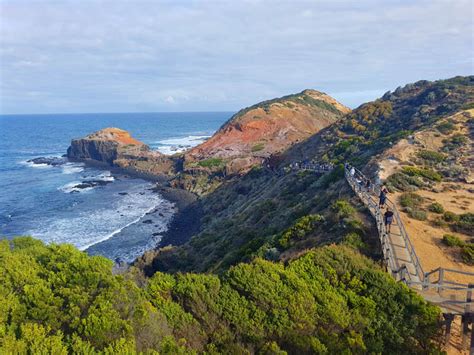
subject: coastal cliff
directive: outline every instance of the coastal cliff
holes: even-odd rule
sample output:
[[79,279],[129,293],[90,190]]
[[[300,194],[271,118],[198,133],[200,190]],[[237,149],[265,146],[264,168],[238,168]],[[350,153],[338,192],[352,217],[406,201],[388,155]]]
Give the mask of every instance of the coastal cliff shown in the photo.
[[130,172],[151,177],[161,175],[173,174],[175,171],[174,166],[174,162],[166,156],[156,151],[152,151],[149,146],[133,138],[127,131],[116,128],[106,128],[79,139],[73,139],[70,146],[67,151],[67,155],[68,159],[90,162],[96,162],[103,163],[109,166],[121,168]]
[[69,159],[86,160],[93,160],[102,162],[113,165],[115,160],[125,154],[132,155],[138,155],[150,151],[149,147],[143,143],[133,138],[127,131],[116,128],[106,128],[79,139],[73,139],[70,146],[67,151],[67,156]]
[[228,175],[245,173],[255,165],[259,165],[272,156],[283,152],[290,146],[307,138],[336,121],[351,110],[326,94],[315,90],[305,90],[300,93],[262,102],[239,111],[227,122],[207,141],[185,153],[185,168],[190,170],[205,167],[215,170],[221,169]]
[[117,128],[106,128],[80,139],[73,139],[66,155],[72,160],[106,163],[110,166],[122,168],[129,172],[152,178],[159,176],[166,176],[174,187],[186,189],[199,195],[203,195],[215,189],[226,179],[233,176],[245,174],[252,168],[274,160],[291,146],[303,141],[338,120],[351,110],[326,94],[315,90],[305,90],[299,93],[265,101],[239,111],[226,122],[210,139],[185,153],[168,156],[152,150],[145,144],[131,137],[129,133]]

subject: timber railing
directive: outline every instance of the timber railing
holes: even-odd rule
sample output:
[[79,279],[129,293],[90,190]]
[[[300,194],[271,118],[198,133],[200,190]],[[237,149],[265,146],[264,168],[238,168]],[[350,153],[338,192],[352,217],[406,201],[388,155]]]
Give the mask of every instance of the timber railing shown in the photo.
[[[467,347],[470,331],[470,355],[474,355],[474,273],[440,267],[427,273],[424,272],[421,263],[394,202],[387,198],[384,204],[394,212],[392,225],[396,226],[399,233],[389,233],[385,227],[384,218],[379,204],[380,186],[372,183],[367,184],[368,180],[363,173],[345,163],[345,177],[349,185],[370,211],[375,220],[382,249],[385,265],[395,279],[404,283],[422,296],[426,301],[438,305],[441,309],[444,317],[445,339],[446,344],[450,342],[451,327],[455,316],[461,316],[462,332],[462,349]],[[330,164],[322,164],[311,162],[298,162],[284,168],[286,172],[297,170],[309,170],[318,173],[331,172],[334,166]],[[464,280],[470,278],[469,282],[456,282],[456,275],[462,275]],[[471,323],[471,330],[468,328]]]
[[[439,267],[429,272],[424,272],[421,263],[394,202],[387,198],[384,204],[393,211],[393,222],[398,227],[399,233],[398,237],[403,241],[403,245],[394,245],[391,233],[386,231],[383,215],[378,203],[378,197],[380,193],[380,186],[371,184],[368,188],[366,184],[368,180],[358,169],[345,165],[345,176],[347,181],[357,195],[367,207],[376,220],[378,232],[387,269],[391,272],[394,277],[419,293],[428,301],[438,304],[445,313],[466,315],[474,313],[474,273],[470,272]],[[463,283],[456,281],[456,275],[471,278],[472,282]]]

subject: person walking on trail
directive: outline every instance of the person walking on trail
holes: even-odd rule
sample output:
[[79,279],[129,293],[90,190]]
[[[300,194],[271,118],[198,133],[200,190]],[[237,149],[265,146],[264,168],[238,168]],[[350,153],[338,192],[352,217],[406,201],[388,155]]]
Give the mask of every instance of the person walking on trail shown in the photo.
[[371,188],[371,183],[370,179],[367,179],[366,183],[366,187],[365,185],[367,192],[369,192]]
[[393,219],[394,214],[393,211],[392,212],[390,208],[387,208],[386,212],[384,214],[384,221],[386,230],[389,234],[391,231],[391,226]]
[[379,200],[379,208],[384,208],[386,202],[387,196],[388,191],[385,186],[382,186],[381,191],[380,189]]
[[355,168],[353,167],[352,166],[350,170],[350,174],[353,178],[355,174]]

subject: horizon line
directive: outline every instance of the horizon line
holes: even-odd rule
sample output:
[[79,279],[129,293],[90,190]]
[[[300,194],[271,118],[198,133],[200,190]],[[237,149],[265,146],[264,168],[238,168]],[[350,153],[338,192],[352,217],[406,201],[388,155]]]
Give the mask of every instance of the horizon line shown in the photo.
[[0,116],[22,116],[35,115],[39,116],[54,115],[94,115],[101,114],[105,115],[118,114],[145,114],[178,113],[235,113],[239,111],[218,111],[141,111],[119,112],[82,112],[66,113],[62,112],[52,113],[0,113]]

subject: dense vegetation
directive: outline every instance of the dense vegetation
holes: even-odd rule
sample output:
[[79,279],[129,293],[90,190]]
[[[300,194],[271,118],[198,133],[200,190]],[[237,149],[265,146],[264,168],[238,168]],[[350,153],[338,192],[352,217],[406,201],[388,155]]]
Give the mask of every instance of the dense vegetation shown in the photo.
[[339,111],[336,107],[322,100],[319,100],[312,97],[305,91],[296,94],[292,94],[288,95],[278,98],[267,100],[261,102],[251,106],[243,109],[237,112],[230,120],[236,119],[244,115],[248,112],[255,109],[261,108],[267,113],[269,113],[271,105],[278,103],[283,103],[286,107],[292,108],[296,105],[293,104],[304,104],[313,108],[318,109],[329,111],[337,115],[342,116],[343,113]]
[[122,275],[113,275],[111,261],[101,257],[90,257],[69,245],[45,245],[35,239],[23,238],[0,242],[0,353],[78,353],[131,354],[135,352],[173,354],[187,353],[232,354],[252,353],[267,354],[302,353],[415,353],[435,350],[439,310],[393,279],[369,260],[348,247],[330,246],[311,251],[286,265],[257,258],[249,264],[238,264],[220,276],[200,274],[157,274],[146,280],[135,268]]

